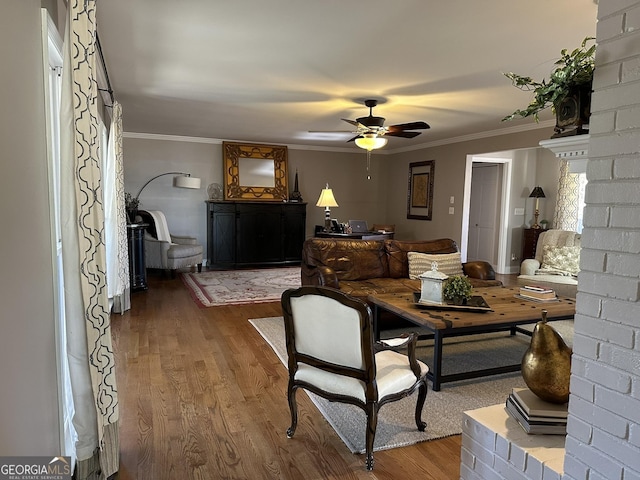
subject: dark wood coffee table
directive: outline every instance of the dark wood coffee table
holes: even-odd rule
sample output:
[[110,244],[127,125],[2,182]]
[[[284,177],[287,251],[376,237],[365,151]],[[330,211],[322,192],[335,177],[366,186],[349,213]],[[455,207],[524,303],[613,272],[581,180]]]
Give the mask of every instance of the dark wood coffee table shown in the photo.
[[542,303],[516,298],[520,287],[489,287],[485,288],[474,288],[473,295],[482,296],[492,310],[479,312],[417,305],[413,294],[381,294],[368,296],[368,300],[373,306],[373,317],[375,337],[378,341],[380,334],[378,320],[382,309],[432,332],[434,341],[434,352],[433,365],[427,377],[432,381],[433,390],[438,391],[443,383],[516,371],[520,370],[520,364],[497,367],[445,375],[442,374],[443,338],[503,331],[509,331],[513,335],[520,333],[531,336],[531,332],[518,326],[539,322],[542,315],[542,310],[546,310],[548,321],[571,319],[575,313],[575,298],[559,297],[559,301]]

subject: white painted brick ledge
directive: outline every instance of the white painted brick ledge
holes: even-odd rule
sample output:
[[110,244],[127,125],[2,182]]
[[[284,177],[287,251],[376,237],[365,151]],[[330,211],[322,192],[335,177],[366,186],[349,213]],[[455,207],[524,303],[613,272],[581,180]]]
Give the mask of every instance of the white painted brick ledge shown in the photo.
[[504,404],[500,404],[466,412],[463,416],[463,428],[460,479],[467,480],[502,478],[532,480],[561,480],[563,470],[565,437],[561,435],[529,435],[507,414]]

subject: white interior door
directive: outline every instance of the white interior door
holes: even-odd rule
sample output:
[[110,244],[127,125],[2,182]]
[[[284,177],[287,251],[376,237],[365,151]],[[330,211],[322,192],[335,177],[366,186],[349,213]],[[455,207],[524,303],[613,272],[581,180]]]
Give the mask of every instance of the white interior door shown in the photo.
[[495,267],[497,263],[497,250],[499,230],[499,219],[501,192],[501,164],[477,163],[473,165],[471,187],[471,198],[469,214],[469,224],[468,239],[467,260],[486,260]]

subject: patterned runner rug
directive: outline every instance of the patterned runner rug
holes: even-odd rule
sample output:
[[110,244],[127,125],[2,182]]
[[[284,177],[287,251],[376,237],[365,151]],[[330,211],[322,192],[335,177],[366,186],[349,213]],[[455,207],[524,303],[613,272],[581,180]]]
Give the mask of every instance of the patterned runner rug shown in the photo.
[[279,301],[282,293],[286,289],[300,286],[300,267],[288,267],[284,268],[219,271],[212,270],[199,273],[181,273],[181,278],[190,291],[192,297],[200,307]]
[[[379,412],[374,451],[389,449],[462,433],[462,412],[495,404],[504,404],[512,388],[525,386],[520,372],[514,373],[444,384],[439,392],[432,391],[430,382],[422,418],[427,424],[426,432],[419,432],[415,424],[414,415],[417,392],[399,401],[384,405]],[[529,343],[529,338],[522,335],[512,336],[505,332],[492,334],[450,338],[445,341],[443,360],[445,373],[482,368],[519,362]],[[365,453],[365,414],[361,409],[352,405],[330,402],[312,393],[304,391],[347,446],[354,453]],[[249,320],[276,353],[286,368],[287,357],[282,316]],[[418,357],[430,365],[433,354],[430,341],[420,341],[418,349]],[[554,327],[560,332],[569,344],[572,333],[572,321],[553,322]],[[297,436],[306,435],[303,425],[299,424],[296,432]]]

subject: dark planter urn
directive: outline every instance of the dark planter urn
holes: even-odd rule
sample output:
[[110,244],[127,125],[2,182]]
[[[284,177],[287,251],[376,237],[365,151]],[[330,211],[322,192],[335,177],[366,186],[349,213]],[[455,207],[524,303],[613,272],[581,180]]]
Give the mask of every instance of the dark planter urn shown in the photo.
[[592,82],[574,86],[570,91],[569,95],[555,104],[554,108],[556,115],[556,125],[554,128],[554,135],[550,138],[555,138],[585,134],[589,134],[589,126],[590,108],[592,88]]

